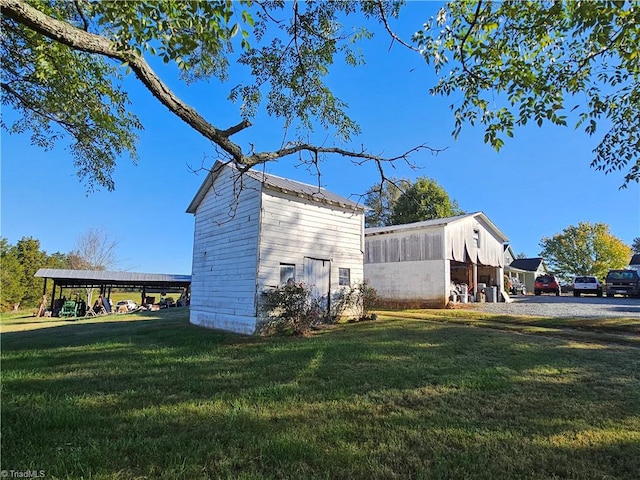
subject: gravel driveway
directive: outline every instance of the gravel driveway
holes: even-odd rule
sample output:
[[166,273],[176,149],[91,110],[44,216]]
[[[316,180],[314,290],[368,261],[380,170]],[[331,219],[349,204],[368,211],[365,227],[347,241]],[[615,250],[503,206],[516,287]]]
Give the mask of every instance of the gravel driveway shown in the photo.
[[486,312],[511,315],[522,315],[552,317],[574,317],[591,318],[614,317],[636,317],[640,320],[640,299],[616,297],[612,298],[589,296],[582,297],[545,295],[537,296],[529,295],[525,296],[512,296],[512,303],[476,303],[470,304],[472,309]]

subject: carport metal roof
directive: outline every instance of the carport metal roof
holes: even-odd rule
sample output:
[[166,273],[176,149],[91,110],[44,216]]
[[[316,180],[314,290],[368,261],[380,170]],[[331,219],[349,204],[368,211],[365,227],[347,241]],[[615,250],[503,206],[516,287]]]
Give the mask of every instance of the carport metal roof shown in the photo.
[[153,288],[164,289],[188,288],[191,284],[191,275],[160,274],[85,270],[53,269],[43,268],[37,271],[34,276],[46,279],[52,279],[55,285],[62,288],[110,288],[119,287],[144,288],[149,289]]

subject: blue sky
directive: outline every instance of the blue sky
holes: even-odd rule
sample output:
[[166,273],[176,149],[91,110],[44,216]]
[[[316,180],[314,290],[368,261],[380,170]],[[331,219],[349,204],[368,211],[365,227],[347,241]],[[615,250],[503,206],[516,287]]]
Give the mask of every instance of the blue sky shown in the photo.
[[[416,54],[397,44],[389,49],[390,39],[380,30],[373,39],[362,45],[367,64],[357,68],[337,66],[328,80],[337,96],[349,104],[349,113],[360,125],[363,133],[352,141],[357,149],[362,143],[370,152],[393,157],[423,143],[445,150],[437,155],[422,151],[411,158],[420,167],[416,171],[401,163],[386,173],[400,177],[428,176],[435,179],[467,212],[482,211],[506,234],[515,253],[538,256],[540,239],[583,221],[608,223],[612,234],[629,244],[640,235],[640,186],[636,183],[620,191],[624,173],[603,174],[588,167],[599,136],[591,138],[581,131],[570,128],[527,126],[516,131],[499,153],[483,143],[483,128],[466,125],[457,141],[451,137],[454,121],[449,105],[457,99],[430,96],[428,89],[436,82],[432,69]],[[13,244],[24,236],[34,236],[48,253],[70,251],[89,227],[102,227],[118,244],[119,264],[116,269],[155,273],[190,273],[193,238],[193,217],[185,212],[202,181],[206,172],[195,173],[191,170],[211,166],[216,160],[215,151],[209,142],[170,113],[133,79],[127,81],[134,110],[146,128],[140,135],[138,166],[133,165],[127,157],[120,159],[115,175],[116,190],[86,194],[86,188],[76,177],[71,157],[61,145],[49,153],[30,145],[29,135],[10,135],[2,131],[1,234]],[[233,83],[222,85],[216,81],[187,87],[173,80],[174,71],[162,69],[158,71],[179,96],[221,129],[239,123],[238,107],[224,100]],[[355,166],[341,157],[329,157],[321,166],[321,186],[347,197],[362,194],[379,179],[375,165]],[[260,115],[251,127],[233,140],[254,143],[259,151],[277,147],[283,136],[279,121]],[[438,3],[408,3],[400,21],[393,27],[406,38],[436,11]],[[319,180],[294,158],[286,158],[265,167],[271,173],[309,183]],[[1,114],[9,123],[16,114],[6,107]],[[324,140],[327,134],[317,131],[314,138]]]

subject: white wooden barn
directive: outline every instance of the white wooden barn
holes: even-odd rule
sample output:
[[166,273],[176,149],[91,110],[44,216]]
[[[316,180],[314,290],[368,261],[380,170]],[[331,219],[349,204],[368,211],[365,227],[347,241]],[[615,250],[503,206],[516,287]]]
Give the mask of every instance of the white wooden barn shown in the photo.
[[480,284],[488,286],[496,285],[498,294],[503,291],[504,244],[508,239],[481,211],[470,214],[400,225],[370,228],[365,229],[365,278],[376,291],[383,304],[391,306],[408,306],[442,308],[448,303],[452,283],[471,285],[476,295]]
[[229,165],[218,161],[207,176],[188,208],[187,212],[195,215],[195,221],[190,312],[190,322],[197,325],[248,334],[254,333],[259,323],[261,294],[266,289],[286,283],[290,278],[297,282],[305,282],[329,309],[332,294],[341,288],[363,281],[364,209],[355,202],[314,186],[251,170],[244,173]]

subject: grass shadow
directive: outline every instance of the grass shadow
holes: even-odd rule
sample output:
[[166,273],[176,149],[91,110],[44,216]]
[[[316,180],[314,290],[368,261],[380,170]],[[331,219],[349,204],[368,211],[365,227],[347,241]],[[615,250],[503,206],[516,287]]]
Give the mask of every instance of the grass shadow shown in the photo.
[[342,325],[306,338],[248,337],[191,326],[186,315],[170,312],[123,321],[108,321],[2,334],[3,397],[2,408],[2,467],[45,469],[53,478],[368,478],[603,478],[631,478],[640,468],[640,360],[634,348],[586,344],[567,339],[517,335],[509,332],[451,324],[402,319]]

